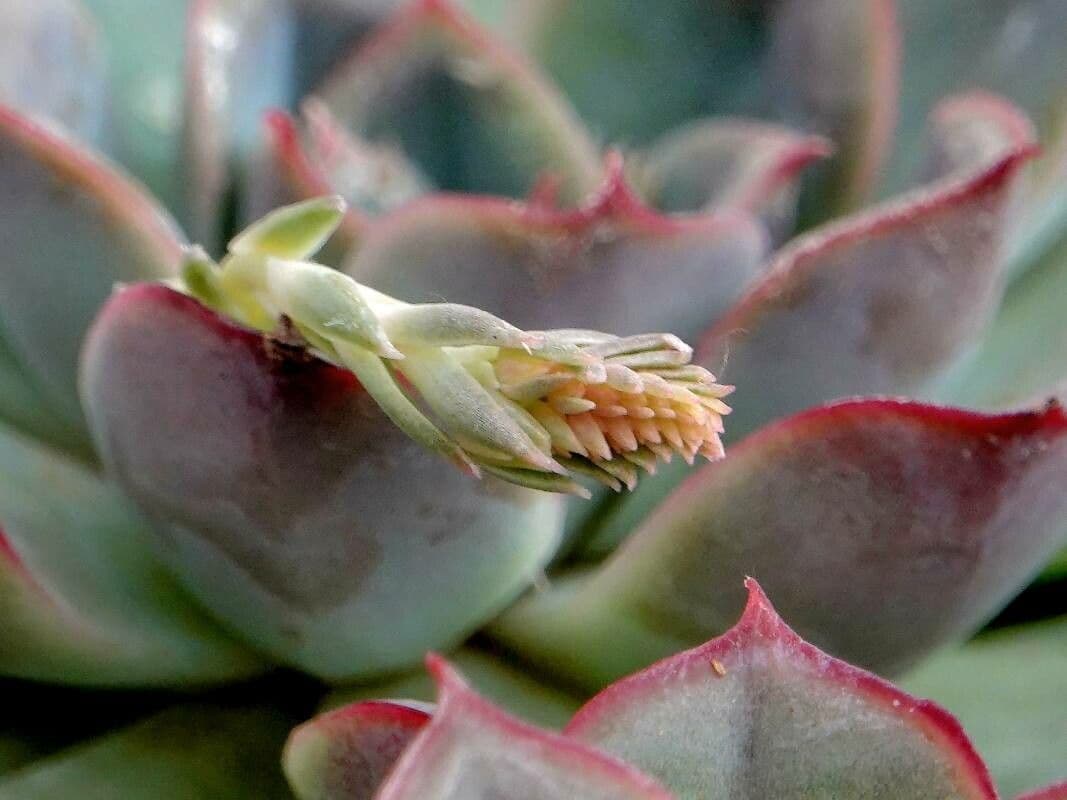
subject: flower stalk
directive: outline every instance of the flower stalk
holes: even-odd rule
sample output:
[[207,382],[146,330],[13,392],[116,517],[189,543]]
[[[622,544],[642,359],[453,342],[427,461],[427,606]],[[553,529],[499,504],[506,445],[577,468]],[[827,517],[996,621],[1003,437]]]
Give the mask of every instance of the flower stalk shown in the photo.
[[346,207],[339,197],[325,197],[278,209],[234,238],[222,263],[216,264],[199,247],[186,250],[179,288],[227,317],[268,334],[294,331],[321,357],[353,372],[391,420],[412,438],[442,454],[474,476],[485,472],[525,487],[590,496],[575,477],[587,476],[617,491],[635,486],[641,469],[653,474],[659,461],[670,461],[676,453],[691,464],[698,455],[713,460],[722,457],[722,419],[731,409],[722,401],[732,390],[703,368],[689,363],[693,350],[674,335],[657,333],[623,337],[589,330],[524,331],[483,310],[453,303],[410,304],[382,294],[333,269],[309,260],[339,225]]

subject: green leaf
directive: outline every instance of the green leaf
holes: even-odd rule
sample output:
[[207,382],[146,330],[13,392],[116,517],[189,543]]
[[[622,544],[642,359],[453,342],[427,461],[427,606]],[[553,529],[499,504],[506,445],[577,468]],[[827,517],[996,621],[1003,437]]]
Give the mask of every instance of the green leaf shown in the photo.
[[109,101],[105,77],[104,48],[94,22],[78,0],[10,0],[4,4],[4,24],[0,34],[0,101],[28,114],[53,119],[86,140],[99,142],[104,132],[106,111]]
[[202,703],[167,710],[151,719],[35,763],[0,780],[0,800],[55,800],[75,797],[85,800],[203,800],[208,797],[229,800],[286,800],[290,797],[277,761],[292,720],[278,710],[255,707],[223,708]]
[[276,209],[245,229],[228,244],[229,252],[236,255],[251,255],[272,256],[280,259],[295,260],[308,259],[320,250],[339,225],[345,212],[345,202],[335,195],[310,199]]
[[[1001,298],[1003,276],[1003,242],[1011,220],[1010,207],[1022,165],[1035,153],[1024,118],[986,112],[995,128],[996,146],[971,150],[972,158],[952,162],[957,168],[940,179],[897,199],[814,230],[780,251],[762,279],[706,333],[695,360],[715,371],[728,362],[722,377],[739,388],[731,403],[735,410],[726,427],[733,438],[773,419],[820,402],[856,394],[912,395],[923,391],[977,341]],[[935,143],[952,133],[935,122]]]
[[663,136],[636,158],[631,170],[636,189],[652,207],[671,212],[686,212],[734,208],[757,214],[768,229],[774,242],[780,243],[788,239],[794,224],[800,176],[803,169],[818,159],[827,157],[832,151],[832,143],[820,137],[804,135],[784,127],[737,119],[709,119],[692,123]]
[[537,798],[541,800],[672,800],[669,794],[637,770],[575,740],[534,728],[513,718],[473,692],[454,669],[438,656],[431,655],[426,660],[438,686],[437,704],[431,720],[402,755],[376,796],[376,800],[490,800],[503,797]]
[[[488,652],[468,648],[458,650],[449,656],[477,691],[512,714],[538,725],[557,729],[562,728],[579,705],[578,699],[562,690],[540,681],[524,669]],[[331,710],[353,702],[383,698],[405,698],[432,703],[435,694],[433,682],[425,670],[420,668],[412,673],[380,682],[350,687],[340,687],[324,700],[324,709]]]
[[[587,573],[555,579],[549,588],[527,596],[491,624],[490,632],[521,655],[573,682],[595,688],[680,649],[693,646],[725,630],[743,602],[740,580],[748,574],[764,582],[802,635],[834,655],[883,672],[903,670],[947,639],[964,637],[990,617],[1037,572],[1062,542],[1067,499],[1059,489],[1067,479],[1067,417],[1061,409],[996,416],[890,400],[857,400],[813,409],[767,427],[732,448],[724,459],[693,472],[605,562]],[[618,537],[630,530],[623,520],[616,520]]]
[[118,281],[168,277],[176,271],[181,257],[180,235],[163,210],[126,176],[60,132],[0,107],[0,251],[5,255],[0,269],[0,324],[3,336],[19,362],[68,425],[79,426],[83,419],[76,388],[77,361],[83,335],[96,311]]
[[85,432],[65,421],[52,410],[46,398],[18,363],[16,358],[4,342],[0,339],[0,421],[63,450],[89,460],[93,458],[88,440]]
[[147,527],[115,489],[93,473],[9,431],[0,430],[0,617],[4,620],[4,636],[0,643],[0,674],[71,684],[106,686],[149,686],[203,684],[246,676],[262,669],[259,662],[208,621],[151,555]]
[[349,59],[342,62],[315,92],[344,126],[369,142],[395,142],[435,185],[445,190],[523,197],[546,171],[558,177],[564,197],[576,202],[595,186],[599,159],[592,139],[566,101],[517,55],[510,52],[457,7],[438,0],[420,0],[402,9]]
[[827,656],[802,640],[777,615],[756,583],[750,579],[748,603],[738,624],[720,638],[670,658],[610,686],[580,709],[564,733],[602,748],[662,781],[681,800],[834,800],[842,797],[875,800],[994,800],[996,795],[985,769],[957,723],[941,709],[907,695],[878,678]]
[[1007,293],[997,318],[965,362],[958,366],[938,390],[938,396],[949,402],[957,402],[980,408],[1006,408],[1023,403],[1042,402],[1054,396],[1065,397],[1063,381],[1067,380],[1067,316],[1064,312],[1064,299],[1067,295],[1067,236],[1040,263],[1016,280]]
[[560,499],[488,480],[475,481],[398,430],[351,373],[328,364],[303,350],[227,322],[188,297],[162,286],[141,284],[118,292],[104,309],[88,341],[83,362],[84,398],[104,463],[133,500],[150,516],[165,559],[187,588],[231,630],[279,660],[335,681],[398,671],[417,662],[429,648],[453,646],[498,613],[535,580],[558,546],[562,513]]
[[526,330],[579,327],[622,335],[669,330],[690,342],[741,293],[744,286],[762,267],[768,245],[762,228],[744,212],[726,211],[677,217],[653,211],[637,198],[626,181],[620,156],[609,157],[603,184],[591,200],[576,210],[557,211],[537,202],[517,203],[500,198],[431,197],[393,212],[371,228],[344,270],[361,282],[413,302],[458,302],[485,309]]
[[400,755],[430,719],[432,706],[404,701],[379,701],[357,702],[317,716],[296,728],[287,741],[283,757],[283,768],[290,785],[301,800],[372,800],[378,787],[384,780]]
[[1067,694],[1067,620],[1059,620],[1000,630],[983,636],[963,646],[939,654],[901,681],[908,691],[934,699],[958,717],[989,766],[1002,794],[1006,797],[1067,776],[1064,754],[1067,741],[1067,712],[1061,699]]
[[147,13],[142,0],[81,0],[91,13],[101,35],[108,90],[105,149],[114,159],[142,181],[169,208],[178,208],[186,177],[179,168],[182,102],[183,57],[187,0],[157,0]]
[[1033,173],[1033,181],[1022,197],[1024,210],[1013,243],[1015,269],[1029,268],[1049,243],[1059,237],[1067,217],[1067,194],[1063,189],[1067,166],[1067,96],[1063,89],[1062,44],[1067,34],[1067,6],[1057,0],[1016,0],[976,3],[966,0],[897,0],[904,52],[900,91],[900,115],[885,189],[897,192],[915,177],[925,116],[945,95],[979,88],[1002,94],[1024,110],[1036,124],[1044,155]]
[[778,115],[774,120],[831,138],[840,148],[824,173],[819,214],[845,208],[861,199],[876,177],[892,129],[898,54],[892,4],[883,0],[793,0],[777,3],[741,3],[730,0],[663,0],[650,15],[642,4],[612,0],[566,0],[531,2],[516,3],[513,24],[519,39],[559,84],[596,131],[613,143],[642,145],[690,121],[710,115]]

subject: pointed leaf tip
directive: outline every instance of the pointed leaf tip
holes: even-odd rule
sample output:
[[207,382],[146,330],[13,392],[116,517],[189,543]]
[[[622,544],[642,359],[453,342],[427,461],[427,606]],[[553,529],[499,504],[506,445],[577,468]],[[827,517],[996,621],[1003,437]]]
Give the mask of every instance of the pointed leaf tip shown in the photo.
[[822,795],[846,797],[994,800],[996,796],[988,772],[955,719],[934,704],[910,697],[878,677],[838,661],[807,644],[782,621],[755,580],[747,578],[748,602],[739,622],[721,637],[662,661],[605,689],[578,711],[564,733],[608,750],[653,775],[681,797],[724,798],[802,798]]
[[228,245],[229,252],[236,255],[257,255],[296,260],[306,259],[318,252],[341,223],[347,207],[345,200],[338,195],[327,195],[306,200],[276,209],[237,235]]
[[431,718],[431,707],[425,704],[390,701],[367,701],[354,703],[319,715],[294,729],[287,740],[282,757],[283,770],[295,794],[302,800],[371,800],[399,756]]
[[0,104],[0,246],[5,254],[0,276],[0,312],[4,341],[42,391],[50,408],[71,425],[82,427],[82,411],[77,398],[76,377],[78,349],[92,317],[117,281],[162,278],[172,275],[181,256],[181,234],[166,212],[132,179],[50,121],[27,116]]
[[[997,145],[973,148],[952,160],[948,176],[893,201],[811,231],[780,250],[763,277],[710,329],[698,346],[698,362],[716,368],[729,356],[729,380],[740,387],[731,429],[734,435],[753,430],[758,424],[837,397],[861,394],[912,394],[928,392],[934,380],[978,337],[996,308],[1003,286],[1004,244],[1020,167],[1036,153],[1033,140],[1012,140],[1013,133],[994,123]],[[754,387],[775,385],[776,392],[760,392]]]
[[438,686],[438,703],[432,718],[406,750],[377,795],[377,800],[485,800],[497,797],[536,797],[545,800],[570,800],[576,796],[588,800],[671,800],[671,795],[650,779],[627,765],[575,740],[535,728],[504,713],[472,691],[459,673],[440,656],[430,653],[425,661]]
[[511,51],[455,3],[417,2],[402,7],[333,71],[315,92],[349,132],[371,141],[396,142],[437,187],[451,191],[524,196],[541,173],[548,169],[559,174],[568,199],[579,200],[596,181],[596,145],[566,100],[519,54]]
[[637,155],[631,169],[635,187],[650,205],[665,211],[676,212],[734,208],[757,214],[776,242],[784,241],[791,231],[795,220],[800,174],[809,165],[830,155],[834,148],[828,139],[799,133],[787,128],[746,119],[712,118],[687,125],[662,137],[645,152]]
[[589,328],[625,335],[667,329],[690,341],[733,302],[764,263],[769,243],[761,224],[745,212],[730,209],[719,212],[681,215],[662,214],[644,204],[629,185],[617,153],[608,156],[599,188],[579,207],[566,210],[504,199],[434,195],[415,202],[377,219],[343,269],[362,282],[411,301],[432,302],[443,298],[485,309],[524,329]]

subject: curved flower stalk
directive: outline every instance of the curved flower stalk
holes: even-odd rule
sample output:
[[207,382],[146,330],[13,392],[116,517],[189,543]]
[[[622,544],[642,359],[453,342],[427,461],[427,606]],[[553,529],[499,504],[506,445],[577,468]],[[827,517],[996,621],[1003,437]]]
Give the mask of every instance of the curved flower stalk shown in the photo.
[[[440,452],[477,478],[481,471],[526,487],[591,496],[572,480],[575,474],[589,476],[614,489],[635,488],[639,468],[655,473],[657,459],[669,462],[676,452],[691,465],[698,454],[711,461],[722,457],[722,417],[731,410],[722,400],[734,387],[717,384],[711,372],[688,363],[693,350],[672,334],[649,334],[621,337],[589,330],[526,332],[474,307],[446,303],[411,305],[375,291],[332,269],[307,261],[336,229],[344,213],[344,201],[337,197],[309,201],[277,210],[239,235],[229,244],[229,255],[217,266],[199,249],[189,250],[183,264],[181,287],[221,313],[265,333],[289,330],[322,357],[352,371],[395,424],[417,441]],[[422,413],[397,379],[410,385],[444,430]]]

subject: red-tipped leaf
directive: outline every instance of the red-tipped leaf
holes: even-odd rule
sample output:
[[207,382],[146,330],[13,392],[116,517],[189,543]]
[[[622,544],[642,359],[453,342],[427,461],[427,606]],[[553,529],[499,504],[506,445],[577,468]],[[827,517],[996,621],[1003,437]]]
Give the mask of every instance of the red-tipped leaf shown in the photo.
[[474,693],[444,660],[432,654],[426,661],[438,684],[438,702],[432,720],[404,753],[375,800],[490,800],[502,797],[536,798],[542,800],[670,800],[671,795],[633,768],[575,740],[535,728],[511,717]]
[[997,797],[986,769],[956,721],[939,706],[906,695],[879,678],[834,659],[803,641],[780,619],[755,581],[748,579],[749,600],[738,624],[718,639],[658,663],[605,689],[578,711],[565,733],[609,751],[660,779],[680,797],[731,800],[774,798],[861,797],[873,800],[993,800]]
[[621,157],[613,155],[608,158],[606,179],[598,192],[578,210],[558,211],[538,200],[526,205],[498,198],[432,196],[380,219],[369,229],[361,248],[345,269],[360,281],[413,301],[447,300],[482,307],[520,326],[538,329],[557,327],[593,328],[622,335],[664,329],[686,338],[693,335],[738,295],[760,266],[766,248],[763,231],[748,215],[737,211],[670,217],[650,209],[635,197],[623,173]]
[[296,728],[289,736],[283,756],[283,767],[292,788],[301,800],[373,800],[378,788],[404,750],[431,718],[432,708],[424,705],[391,701],[368,701],[355,703],[320,715]]

